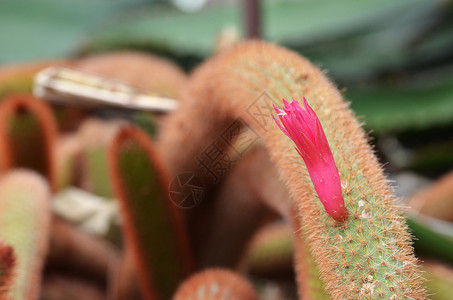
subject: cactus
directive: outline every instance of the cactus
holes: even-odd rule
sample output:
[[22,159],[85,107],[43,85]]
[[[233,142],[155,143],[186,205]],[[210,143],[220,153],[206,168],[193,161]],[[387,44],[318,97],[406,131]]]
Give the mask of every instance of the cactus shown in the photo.
[[172,300],[187,300],[191,299],[206,300],[257,300],[258,298],[253,288],[249,282],[241,276],[231,271],[224,269],[208,269],[190,277],[179,287]]
[[449,173],[429,187],[418,192],[408,200],[407,205],[416,211],[432,217],[451,222],[453,221],[453,173]]
[[0,299],[7,299],[10,291],[11,285],[13,283],[14,271],[16,264],[16,257],[14,253],[14,249],[10,246],[0,242]]
[[10,291],[10,295],[14,300],[28,299],[26,300],[38,299],[39,295],[41,280],[41,274],[44,260],[46,256],[49,242],[49,230],[51,218],[50,209],[50,193],[48,185],[41,176],[30,172],[21,170],[19,171],[13,171],[2,177],[0,184],[0,239],[11,245],[14,249],[17,259],[17,267],[15,271],[15,279]]
[[116,120],[103,121],[96,119],[88,119],[81,125],[77,134],[81,145],[81,185],[83,189],[91,192],[96,195],[110,199],[113,198],[113,189],[111,181],[108,180],[109,176],[108,160],[107,158],[108,148],[119,128],[126,123]]
[[3,100],[0,106],[0,118],[2,121],[0,124],[0,172],[5,172],[12,168],[26,168],[34,170],[47,178],[52,188],[55,189],[57,185],[55,167],[54,150],[57,131],[56,124],[51,111],[45,103],[38,99],[30,95],[12,95]]
[[179,283],[188,275],[193,268],[192,259],[181,213],[175,205],[170,202],[168,191],[169,179],[161,164],[160,159],[147,135],[138,129],[127,127],[118,132],[110,148],[109,156],[110,174],[116,196],[120,201],[120,210],[123,217],[127,247],[131,247],[134,264],[137,270],[138,279],[145,299],[169,299]]
[[[301,231],[305,238],[304,244],[315,260],[326,291],[332,299],[425,299],[425,294],[417,261],[414,255],[407,226],[390,188],[359,124],[339,93],[317,68],[296,54],[278,47],[259,42],[248,42],[207,62],[195,72],[181,100],[181,107],[169,117],[160,137],[160,148],[165,161],[174,174],[197,171],[197,157],[206,146],[218,137],[219,132],[237,118],[241,118],[260,135],[290,195],[290,199],[281,199],[290,210],[296,210],[301,226],[293,231]],[[304,163],[288,138],[272,123],[270,106],[271,102],[279,104],[282,98],[303,98],[307,98],[322,124],[340,174],[344,198],[351,217],[343,224],[337,223],[324,212],[315,193]],[[180,145],[184,145],[185,151],[179,151]],[[304,270],[297,269],[300,278]]]

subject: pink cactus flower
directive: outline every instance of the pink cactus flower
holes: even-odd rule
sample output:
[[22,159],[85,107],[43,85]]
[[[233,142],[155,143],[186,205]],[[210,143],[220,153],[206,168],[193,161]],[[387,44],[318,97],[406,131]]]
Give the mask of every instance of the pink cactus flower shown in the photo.
[[340,181],[339,173],[326,137],[319,120],[315,113],[304,98],[304,110],[295,99],[290,103],[283,98],[284,105],[283,110],[273,105],[280,121],[274,116],[273,117],[280,129],[296,144],[296,149],[305,162],[310,177],[313,183],[314,188],[322,203],[327,213],[334,219],[339,222],[345,222],[348,218],[348,211],[345,206]]

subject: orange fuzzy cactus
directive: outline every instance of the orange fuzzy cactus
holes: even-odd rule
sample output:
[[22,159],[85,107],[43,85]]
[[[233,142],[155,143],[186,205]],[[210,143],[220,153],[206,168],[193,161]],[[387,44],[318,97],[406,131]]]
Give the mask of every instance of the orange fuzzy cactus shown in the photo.
[[208,269],[192,276],[181,285],[172,300],[244,300],[257,300],[258,298],[251,284],[243,277],[231,271],[224,269]]
[[46,103],[30,95],[12,95],[4,99],[0,105],[0,147],[0,172],[4,173],[8,170],[14,168],[26,168],[31,169],[41,174],[47,178],[54,190],[57,186],[55,166],[55,144],[57,132],[57,127],[52,112]]
[[[293,231],[303,233],[304,243],[295,243],[296,247],[307,247],[314,259],[327,293],[333,299],[425,299],[425,294],[418,265],[411,246],[410,234],[381,168],[369,145],[365,134],[356,118],[335,87],[320,71],[305,59],[294,53],[276,46],[260,42],[246,42],[231,50],[223,52],[200,67],[192,76],[191,81],[182,97],[180,108],[169,117],[160,137],[160,149],[172,173],[195,172],[203,177],[207,168],[201,169],[197,160],[205,148],[220,138],[221,133],[235,120],[241,119],[246,125],[241,127],[242,131],[253,130],[261,139],[278,171],[279,177],[285,184],[279,187],[288,190],[290,198],[279,200],[287,207],[281,211],[296,211],[297,222],[291,222],[296,226],[301,225]],[[277,104],[283,98],[307,98],[322,124],[339,172],[345,205],[350,217],[343,223],[336,223],[323,209],[310,179],[306,166],[289,139],[272,122],[272,104]],[[307,270],[297,267],[298,279]],[[180,145],[184,145],[184,151],[180,151]]]

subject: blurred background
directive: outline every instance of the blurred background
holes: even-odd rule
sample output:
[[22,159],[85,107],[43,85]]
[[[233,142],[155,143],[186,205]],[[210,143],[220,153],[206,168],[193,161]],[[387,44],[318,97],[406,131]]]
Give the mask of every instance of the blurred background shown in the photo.
[[[260,0],[241,1],[225,0],[89,0],[0,0],[0,97],[19,91],[31,91],[32,80],[29,74],[13,82],[7,75],[11,66],[46,61],[57,61],[77,59],[101,53],[129,50],[139,51],[166,58],[188,73],[215,53],[244,39],[257,38],[276,43],[300,53],[322,69],[343,93],[364,125],[377,154],[394,186],[396,194],[404,200],[413,199],[407,203],[432,218],[428,223],[420,225],[415,217],[408,222],[417,237],[416,252],[453,264],[453,175],[447,176],[453,169],[453,0]],[[86,190],[105,198],[112,198],[111,186],[103,180],[99,185]],[[98,178],[106,178],[105,157],[93,163],[92,170],[105,170]],[[425,206],[426,199],[435,199],[439,209],[431,210]],[[105,125],[98,136],[103,135],[111,125]],[[450,270],[448,286],[453,282],[453,271]],[[154,76],[151,68],[148,74],[140,74],[141,77]],[[425,188],[423,196],[411,197]],[[439,186],[438,178],[444,178]]]

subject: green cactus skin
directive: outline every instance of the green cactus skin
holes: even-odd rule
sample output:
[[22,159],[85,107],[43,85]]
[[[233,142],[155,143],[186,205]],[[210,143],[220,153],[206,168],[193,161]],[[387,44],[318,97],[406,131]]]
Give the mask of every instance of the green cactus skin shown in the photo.
[[[211,141],[215,140],[224,125],[239,117],[246,121],[261,137],[290,194],[290,199],[281,199],[298,212],[301,228],[294,228],[294,232],[302,231],[306,239],[305,244],[314,258],[327,292],[332,299],[425,299],[422,277],[412,248],[407,226],[391,190],[358,122],[338,91],[317,68],[296,54],[278,47],[259,42],[247,42],[207,62],[194,73],[186,91],[183,95],[180,108],[168,118],[160,136],[160,144],[165,160],[175,174],[196,170],[197,163],[195,159]],[[281,99],[306,98],[320,119],[340,173],[345,203],[351,217],[343,224],[336,223],[324,210],[315,192],[304,163],[294,148],[294,143],[284,135],[269,116],[273,112],[269,102],[281,105]],[[253,114],[253,108],[267,108],[267,124]],[[299,277],[305,270],[296,270]],[[184,151],[180,151],[180,145],[184,145]]]
[[19,170],[10,172],[1,179],[0,184],[0,239],[11,245],[14,249],[17,259],[17,267],[15,271],[15,279],[10,292],[11,297],[16,300],[29,300],[38,299],[41,281],[41,273],[49,242],[49,231],[51,218],[50,207],[50,191],[48,185],[41,176],[31,172]]
[[52,188],[56,188],[55,156],[54,152],[57,129],[56,124],[50,109],[44,102],[30,95],[13,95],[3,100],[0,106],[0,119],[3,120],[0,124],[0,171],[4,172],[12,168],[27,168],[36,171],[47,178]]
[[130,247],[137,272],[137,276],[143,292],[144,299],[170,299],[179,284],[193,269],[192,257],[190,253],[187,236],[182,223],[182,217],[177,207],[169,201],[168,189],[168,179],[150,140],[144,132],[133,128],[123,128],[117,135],[111,147],[109,156],[111,172],[111,177],[116,195],[120,202],[121,213],[124,221],[124,229],[128,247]]

